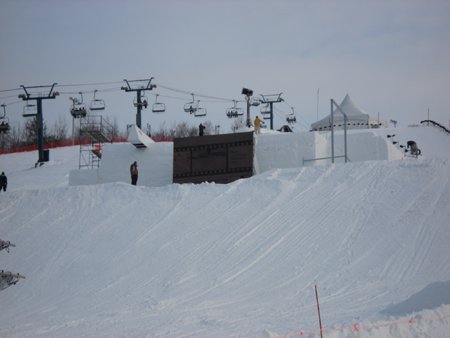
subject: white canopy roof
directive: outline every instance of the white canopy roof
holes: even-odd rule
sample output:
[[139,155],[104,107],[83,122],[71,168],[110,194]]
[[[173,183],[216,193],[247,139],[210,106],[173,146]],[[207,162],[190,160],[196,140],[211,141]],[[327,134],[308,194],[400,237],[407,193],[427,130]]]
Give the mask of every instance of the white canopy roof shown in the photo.
[[[339,106],[346,113],[349,125],[349,128],[369,128],[369,120],[371,120],[370,115],[357,107],[353,102],[348,94],[347,94]],[[318,130],[329,129],[331,126],[331,114],[324,118],[312,124],[311,125],[311,130]],[[333,119],[335,126],[343,123],[344,117],[342,113],[336,108],[334,110]]]

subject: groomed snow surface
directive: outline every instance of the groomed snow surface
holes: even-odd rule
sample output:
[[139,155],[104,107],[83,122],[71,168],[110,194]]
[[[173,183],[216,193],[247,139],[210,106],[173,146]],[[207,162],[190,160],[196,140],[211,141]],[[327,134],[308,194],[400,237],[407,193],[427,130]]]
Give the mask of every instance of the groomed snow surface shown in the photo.
[[272,170],[229,184],[171,184],[159,187],[135,186],[123,182],[92,185],[68,186],[69,171],[77,168],[79,149],[74,147],[51,150],[51,162],[35,169],[36,152],[0,156],[0,170],[8,175],[9,191],[0,193],[0,237],[17,245],[9,252],[0,251],[0,269],[24,274],[27,278],[0,292],[0,337],[320,337],[314,288],[317,284],[325,337],[449,337],[450,326],[450,136],[432,127],[395,129],[397,136],[416,140],[424,157],[390,161],[364,161]]

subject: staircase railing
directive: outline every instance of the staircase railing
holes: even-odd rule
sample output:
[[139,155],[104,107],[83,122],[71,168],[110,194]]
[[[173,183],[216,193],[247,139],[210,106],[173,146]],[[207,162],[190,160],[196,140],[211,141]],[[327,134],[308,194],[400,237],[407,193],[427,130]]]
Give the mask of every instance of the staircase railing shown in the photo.
[[449,134],[450,134],[450,130],[444,126],[443,126],[440,124],[432,120],[424,120],[419,122],[422,124],[431,124],[441,129],[445,132]]

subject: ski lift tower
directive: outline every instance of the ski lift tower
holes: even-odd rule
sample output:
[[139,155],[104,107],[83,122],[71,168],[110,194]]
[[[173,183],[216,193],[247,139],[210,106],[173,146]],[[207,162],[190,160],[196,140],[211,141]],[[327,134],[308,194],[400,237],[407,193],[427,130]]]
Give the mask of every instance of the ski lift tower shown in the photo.
[[270,114],[270,129],[273,130],[273,103],[277,103],[285,101],[281,98],[282,93],[280,93],[278,94],[260,95],[262,99],[259,101],[262,103],[269,104],[270,109],[268,113]]
[[[49,159],[44,158],[44,146],[43,121],[42,104],[42,100],[49,99],[53,99],[60,94],[53,89],[57,83],[53,83],[52,85],[42,86],[32,86],[26,87],[22,84],[21,86],[25,92],[25,94],[21,94],[17,96],[25,101],[34,100],[36,101],[37,110],[35,115],[37,120],[38,130],[38,156],[39,156],[37,164],[42,164]],[[50,88],[48,91],[43,89]],[[31,94],[31,91],[36,92]]]
[[[135,106],[137,107],[136,119],[136,123],[137,127],[141,129],[141,115],[142,107],[147,108],[148,104],[147,100],[142,101],[142,92],[147,90],[151,90],[157,86],[151,83],[153,76],[149,79],[137,80],[131,80],[129,81],[125,79],[123,80],[126,82],[126,86],[122,86],[121,89],[127,92],[136,92],[137,97],[136,98]],[[146,84],[145,86],[142,84]],[[133,83],[133,88],[132,86]]]

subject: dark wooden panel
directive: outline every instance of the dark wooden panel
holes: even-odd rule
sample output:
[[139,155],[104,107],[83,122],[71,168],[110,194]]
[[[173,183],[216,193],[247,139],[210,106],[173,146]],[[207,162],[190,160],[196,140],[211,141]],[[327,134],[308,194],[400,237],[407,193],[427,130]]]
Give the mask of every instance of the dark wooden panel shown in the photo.
[[240,178],[250,177],[253,173],[253,132],[243,133],[216,135],[211,135],[200,137],[179,138],[174,140],[174,154],[173,177],[174,183],[198,183],[207,181],[209,182],[228,183]]

